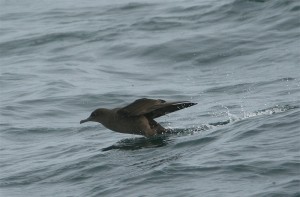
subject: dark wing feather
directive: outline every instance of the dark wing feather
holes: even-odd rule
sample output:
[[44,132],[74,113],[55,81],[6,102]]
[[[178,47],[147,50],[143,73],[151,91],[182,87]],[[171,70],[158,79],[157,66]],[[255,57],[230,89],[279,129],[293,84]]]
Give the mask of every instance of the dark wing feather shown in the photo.
[[155,106],[156,109],[144,115],[146,116],[146,117],[154,119],[167,114],[183,109],[197,104],[198,103],[194,103],[187,101],[181,101],[179,102],[167,102],[163,104]]
[[175,111],[195,105],[198,103],[187,102],[189,101],[173,102],[167,102],[163,100],[158,100],[150,99],[142,98],[144,99],[139,99],[135,101],[127,106],[118,110],[118,112],[128,116],[135,116],[144,115],[149,118],[153,119],[164,115]]
[[150,112],[153,111],[153,106],[163,103],[167,102],[163,100],[158,100],[143,98],[135,101],[127,106],[124,107],[118,110],[118,112],[128,116],[137,116],[145,114]]

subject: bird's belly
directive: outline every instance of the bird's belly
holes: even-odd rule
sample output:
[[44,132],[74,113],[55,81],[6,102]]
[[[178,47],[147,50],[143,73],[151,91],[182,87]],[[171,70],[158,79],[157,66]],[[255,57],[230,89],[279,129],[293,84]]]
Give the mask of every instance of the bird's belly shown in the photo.
[[123,118],[118,120],[114,125],[110,125],[110,128],[108,127],[110,129],[114,131],[122,133],[137,134],[144,135],[148,125],[149,124],[147,119],[144,117],[132,117],[128,118]]

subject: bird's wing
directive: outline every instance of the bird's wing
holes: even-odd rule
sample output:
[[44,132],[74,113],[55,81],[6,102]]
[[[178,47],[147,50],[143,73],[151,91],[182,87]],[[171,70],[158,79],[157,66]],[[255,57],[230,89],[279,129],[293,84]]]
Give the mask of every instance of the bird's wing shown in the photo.
[[144,99],[139,99],[135,101],[127,106],[118,110],[118,112],[124,115],[131,116],[135,116],[144,115],[149,118],[153,119],[164,115],[175,111],[195,105],[198,103],[194,103],[187,101],[171,102],[167,102],[163,100],[157,99],[159,100],[152,99],[142,98]]

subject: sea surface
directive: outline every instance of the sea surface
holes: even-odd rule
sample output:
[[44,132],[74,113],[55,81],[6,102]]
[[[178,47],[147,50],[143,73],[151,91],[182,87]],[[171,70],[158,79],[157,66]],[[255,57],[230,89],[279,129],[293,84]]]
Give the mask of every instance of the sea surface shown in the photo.
[[[0,113],[0,197],[96,197],[100,196],[119,197],[129,196],[150,197],[154,196],[191,197],[265,197],[300,196],[300,0],[188,0],[141,0],[137,1],[71,0],[0,0]],[[145,97],[175,101],[191,101],[199,104],[155,119],[165,127],[174,130],[173,134],[147,138],[140,136],[113,132],[96,123],[79,124],[80,120],[88,117],[94,109],[102,107],[111,108],[125,106],[137,99]]]

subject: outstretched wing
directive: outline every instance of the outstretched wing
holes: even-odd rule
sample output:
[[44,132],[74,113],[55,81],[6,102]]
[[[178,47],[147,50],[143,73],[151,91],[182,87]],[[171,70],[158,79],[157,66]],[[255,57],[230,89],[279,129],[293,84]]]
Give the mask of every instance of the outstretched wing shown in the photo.
[[153,119],[167,114],[172,112],[192,106],[198,104],[187,101],[171,102],[167,102],[163,100],[157,99],[159,100],[152,99],[142,98],[144,99],[139,99],[135,101],[127,106],[118,110],[118,113],[121,113],[128,116],[135,116],[144,115],[149,118]]

